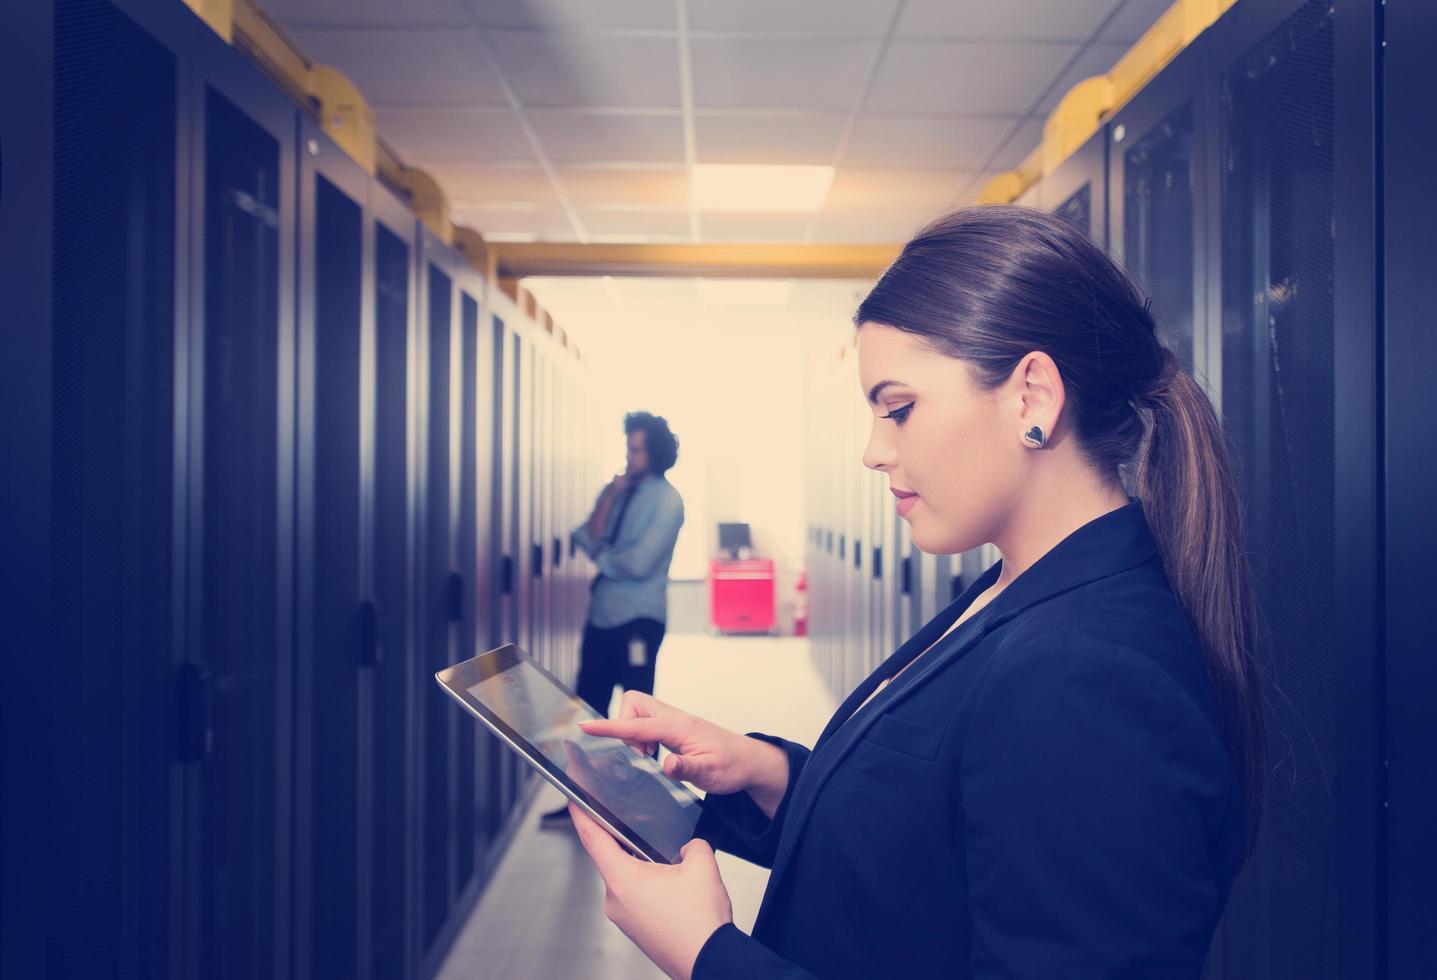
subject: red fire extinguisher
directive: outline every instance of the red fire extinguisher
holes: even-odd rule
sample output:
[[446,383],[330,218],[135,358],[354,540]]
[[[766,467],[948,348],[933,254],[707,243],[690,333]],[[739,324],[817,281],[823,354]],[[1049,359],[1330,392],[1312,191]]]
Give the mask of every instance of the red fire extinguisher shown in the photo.
[[796,585],[796,595],[794,601],[794,636],[806,636],[808,624],[808,603],[806,570],[800,572]]

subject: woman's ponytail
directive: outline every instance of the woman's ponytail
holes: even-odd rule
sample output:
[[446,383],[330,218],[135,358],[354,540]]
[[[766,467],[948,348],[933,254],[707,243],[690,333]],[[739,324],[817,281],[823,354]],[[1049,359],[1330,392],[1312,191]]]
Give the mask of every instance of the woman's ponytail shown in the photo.
[[1248,851],[1254,846],[1260,823],[1265,779],[1263,718],[1260,673],[1254,650],[1255,606],[1243,544],[1246,540],[1242,510],[1222,426],[1206,394],[1186,371],[1180,369],[1172,352],[1163,349],[1163,367],[1152,390],[1132,404],[1143,425],[1143,435],[1133,462],[1134,489],[1158,544],[1166,573],[1182,608],[1203,649],[1244,791]]

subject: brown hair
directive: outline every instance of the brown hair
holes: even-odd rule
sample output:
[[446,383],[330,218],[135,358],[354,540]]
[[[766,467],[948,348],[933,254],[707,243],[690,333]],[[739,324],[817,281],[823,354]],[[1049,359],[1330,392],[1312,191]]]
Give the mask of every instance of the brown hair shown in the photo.
[[1202,649],[1221,712],[1228,746],[1242,784],[1249,853],[1257,838],[1264,789],[1263,726],[1260,674],[1253,648],[1255,606],[1246,564],[1243,516],[1222,427],[1206,394],[1157,338],[1149,304],[1130,277],[1077,227],[1048,213],[1020,207],[990,206],[960,210],[929,225],[908,243],[857,310],[854,323],[882,323],[924,338],[935,350],[972,364],[981,384],[994,389],[1005,381],[1024,356],[1037,349],[1048,353],[1059,368],[1068,394],[1068,412],[1080,452],[1095,470],[1118,486],[1126,469],[1156,540],[1169,582]]

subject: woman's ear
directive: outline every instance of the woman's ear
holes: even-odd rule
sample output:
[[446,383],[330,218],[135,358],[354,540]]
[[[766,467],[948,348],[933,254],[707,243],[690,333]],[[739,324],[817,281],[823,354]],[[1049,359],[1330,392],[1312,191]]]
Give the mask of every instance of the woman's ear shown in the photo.
[[1013,378],[1018,399],[1018,423],[1014,435],[1028,448],[1042,448],[1051,443],[1065,402],[1065,393],[1063,380],[1051,356],[1041,351],[1035,351],[1026,355],[1015,368]]

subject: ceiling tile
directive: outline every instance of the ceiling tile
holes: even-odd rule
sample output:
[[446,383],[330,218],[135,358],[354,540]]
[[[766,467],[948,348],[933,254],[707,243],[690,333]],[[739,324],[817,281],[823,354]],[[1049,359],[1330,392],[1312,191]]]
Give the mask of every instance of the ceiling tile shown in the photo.
[[815,242],[838,244],[904,243],[913,237],[917,230],[940,213],[944,209],[886,208],[860,213],[838,213],[821,215],[815,227],[813,237]]
[[547,175],[540,168],[488,167],[448,163],[433,165],[425,168],[439,181],[452,205],[473,205],[498,202],[526,202],[555,206],[559,203],[557,195]]
[[831,0],[701,0],[689,5],[689,28],[695,31],[791,32],[809,35],[833,35],[882,38],[899,0],[862,0],[837,3]]
[[992,169],[999,172],[1015,169],[1041,143],[1045,121],[1042,116],[1024,120],[1014,133],[1005,141],[989,164]]
[[695,282],[692,278],[631,277],[612,277],[608,289],[626,304],[648,307],[692,307],[695,301]]
[[408,162],[435,161],[519,161],[534,162],[534,156],[516,115],[508,110],[470,110],[459,108],[394,108],[381,106],[375,109],[376,123],[381,136]]
[[1121,8],[1100,34],[1100,40],[1131,44],[1141,38],[1166,10],[1173,6],[1173,0],[1127,0]]
[[558,170],[559,179],[570,200],[576,204],[627,202],[640,205],[686,206],[689,198],[689,178],[684,169],[656,170],[617,170],[564,168]]
[[263,10],[288,30],[292,26],[310,26],[321,25],[344,27],[379,25],[401,28],[444,26],[473,26],[472,17],[463,0],[408,0],[401,6],[390,0],[265,0]]
[[348,29],[301,29],[291,35],[312,60],[338,68],[354,81],[370,104],[501,106],[506,104],[497,72],[485,53],[477,31],[448,29],[390,30]]
[[695,106],[721,108],[764,108],[850,111],[859,95],[878,44],[872,41],[834,41],[791,39],[714,39],[696,38],[690,41]]
[[866,116],[858,120],[844,163],[859,166],[973,169],[981,166],[992,146],[1012,120],[999,117],[896,117]]
[[944,113],[977,115],[1025,113],[1074,47],[1061,44],[978,44],[955,42],[895,42],[890,45],[865,106],[868,112],[904,114]]
[[813,215],[805,213],[791,214],[752,213],[740,212],[717,213],[709,212],[701,215],[700,223],[702,238],[705,242],[801,242],[806,234]]
[[695,118],[698,163],[826,164],[832,162],[848,117],[843,115],[700,115]]
[[487,27],[559,30],[588,29],[645,29],[674,30],[676,26],[675,5],[652,0],[501,0],[468,0],[474,19]]
[[591,237],[609,236],[686,237],[690,232],[688,212],[683,210],[600,210],[585,208],[579,210],[581,221]]
[[957,3],[952,0],[907,0],[897,33],[902,38],[1002,39],[1009,40],[1065,40],[1075,42],[1084,40],[1114,4],[1115,0],[1007,0],[1001,3]]
[[1051,112],[1072,87],[1087,78],[1107,72],[1128,49],[1128,45],[1103,42],[1092,44],[1084,50],[1072,67],[1067,70],[1035,108],[1035,113],[1045,115]]
[[670,37],[636,37],[595,34],[565,34],[495,31],[491,36],[501,68],[523,106],[551,106],[677,107],[680,103],[677,41]]
[[514,207],[456,206],[451,208],[452,220],[457,224],[474,228],[484,235],[531,235],[540,240],[575,240],[574,229],[561,208],[536,206],[525,208]]
[[969,174],[956,170],[883,170],[840,167],[823,208],[824,213],[862,211],[866,209],[880,210],[890,208],[918,210],[943,208],[970,178]]
[[677,115],[591,113],[535,110],[525,113],[549,158],[557,164],[591,161],[637,162],[684,162],[682,119]]

